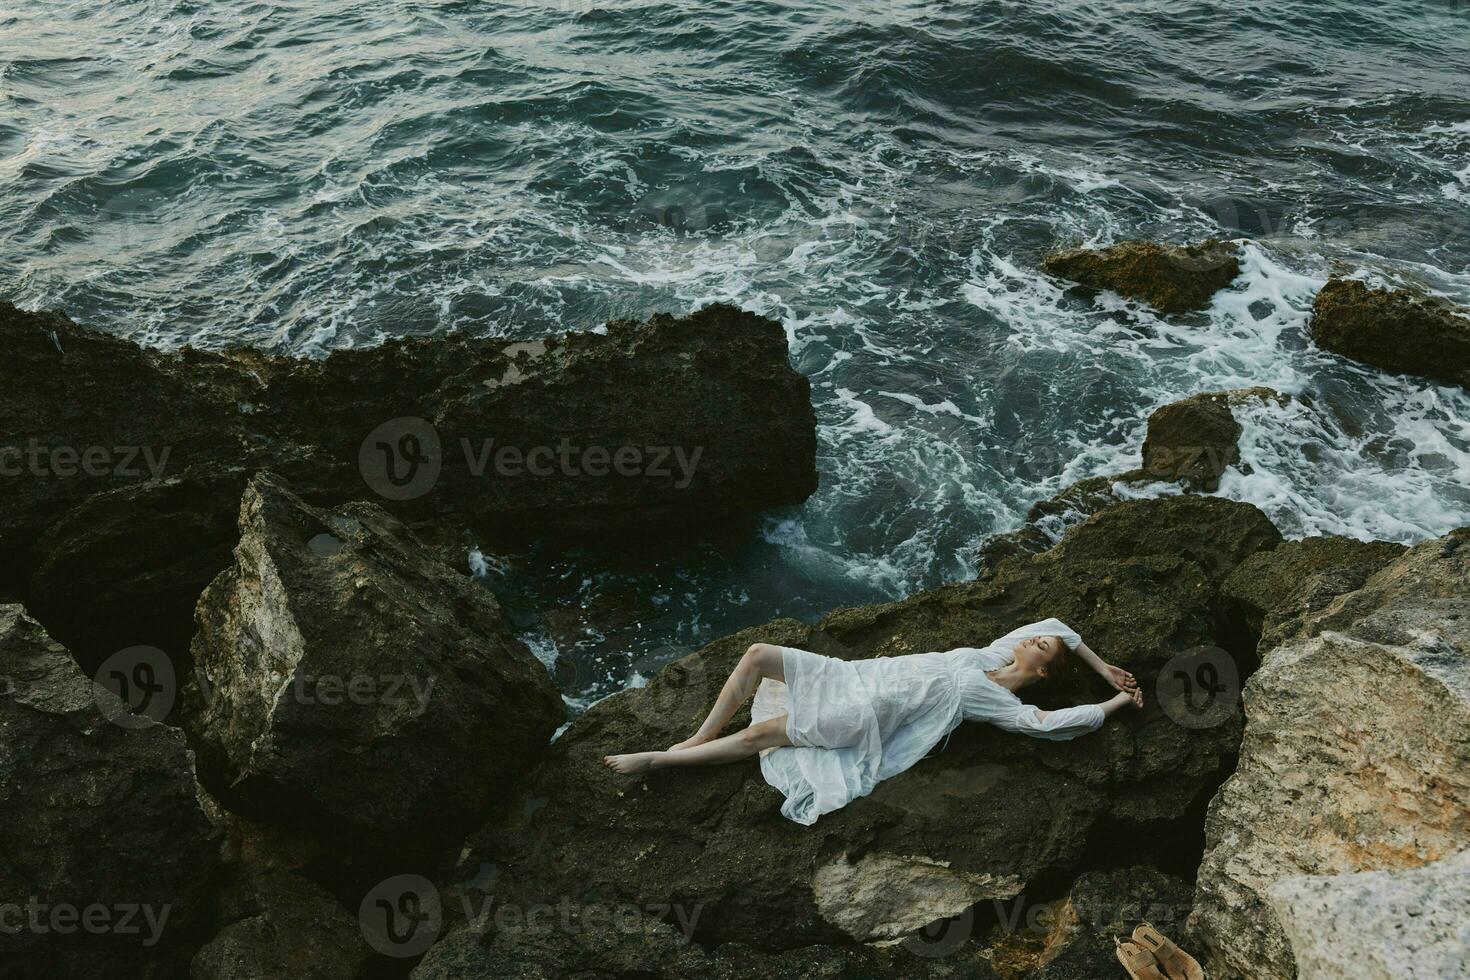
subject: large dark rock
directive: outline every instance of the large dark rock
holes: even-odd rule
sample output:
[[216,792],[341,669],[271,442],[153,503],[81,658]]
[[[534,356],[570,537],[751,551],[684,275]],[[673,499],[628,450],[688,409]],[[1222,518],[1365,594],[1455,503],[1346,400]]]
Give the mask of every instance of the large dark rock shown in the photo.
[[200,747],[201,781],[230,808],[264,822],[292,824],[328,839],[376,851],[413,852],[432,847],[484,814],[543,749],[563,716],[563,705],[542,664],[511,633],[491,592],[435,561],[403,525],[374,504],[355,503],[328,510],[307,506],[273,477],[258,474],[242,496],[234,564],[211,583],[199,600],[193,653],[197,668],[186,686],[185,726]]
[[1179,246],[1143,241],[1129,241],[1098,249],[1078,248],[1059,251],[1046,256],[1042,266],[1049,274],[1073,281],[1090,290],[1109,290],[1126,297],[1144,301],[1165,315],[1183,313],[1208,307],[1215,293],[1230,284],[1240,273],[1238,248],[1234,243],[1210,240],[1202,243]]
[[348,913],[329,892],[305,878],[287,871],[271,871],[240,881],[223,891],[218,907],[223,926],[191,959],[190,980],[257,980],[268,977],[291,978],[295,980],[355,980],[374,958],[360,931],[356,918]]
[[[1179,497],[1119,504],[1072,529],[1059,546],[1042,555],[1007,559],[980,581],[940,588],[897,603],[834,611],[815,627],[784,619],[719,640],[667,668],[646,687],[618,694],[594,706],[560,738],[504,818],[490,822],[468,845],[456,888],[521,906],[587,896],[646,909],[697,905],[704,911],[692,931],[702,944],[738,942],[767,950],[898,938],[991,899],[1010,899],[1040,880],[1077,872],[1103,847],[1115,862],[1114,840],[1159,842],[1172,837],[1197,860],[1199,813],[1232,764],[1241,727],[1238,708],[1213,727],[1183,728],[1153,703],[1140,715],[1114,718],[1103,731],[1072,742],[1048,743],[973,724],[957,730],[947,749],[809,828],[782,819],[779,794],[764,783],[755,762],[706,769],[661,771],[631,780],[611,773],[600,761],[605,752],[663,747],[687,736],[702,718],[743,650],[756,641],[798,646],[842,658],[895,655],[980,644],[1026,621],[1055,615],[1075,626],[1103,656],[1134,671],[1148,689],[1171,656],[1202,644],[1218,644],[1249,658],[1254,644],[1222,621],[1218,585],[1246,556],[1281,542],[1275,527],[1253,506],[1213,498]],[[1101,701],[1109,695],[1100,682],[1074,696]],[[1060,700],[1037,692],[1042,705]]]
[[6,383],[0,387],[0,551],[8,558],[0,572],[0,594],[20,595],[31,570],[30,550],[37,537],[90,494],[157,479],[201,461],[241,461],[261,451],[267,435],[254,433],[243,421],[243,406],[261,400],[260,380],[223,356],[192,351],[167,355],[106,334],[80,328],[60,313],[29,313],[0,302],[0,343],[6,351]]
[[1470,386],[1470,311],[1401,290],[1376,290],[1357,280],[1334,277],[1317,293],[1309,330],[1319,347],[1389,371],[1423,375],[1447,382]]
[[140,976],[153,969],[166,974],[180,966],[205,909],[218,865],[219,839],[205,815],[196,792],[192,755],[179,731],[160,725],[134,724],[120,700],[94,686],[60,645],[17,605],[0,606],[0,844],[0,903],[8,906],[0,938],[0,975],[47,977]]
[[300,496],[319,505],[371,497],[409,519],[472,527],[488,542],[503,545],[541,535],[667,534],[803,500],[815,487],[815,425],[807,383],[788,364],[785,336],[779,323],[725,306],[713,306],[687,317],[614,322],[606,330],[519,343],[462,336],[404,340],[313,360],[273,357],[249,350],[160,352],[81,327],[57,313],[28,313],[0,303],[0,344],[7,352],[6,384],[0,392],[0,465],[8,475],[0,479],[0,597],[24,598],[88,665],[134,643],[161,647],[185,671],[193,601],[227,564],[240,491],[251,474],[265,468],[287,477]]
[[1177,481],[1193,489],[1209,493],[1218,488],[1219,480],[1225,469],[1234,463],[1238,455],[1238,439],[1242,430],[1232,413],[1226,397],[1220,393],[1203,393],[1162,407],[1150,415],[1146,437],[1142,450],[1142,469],[1156,479]]
[[413,980],[580,980],[587,977],[632,977],[662,980],[871,980],[883,977],[914,977],[929,980],[1000,980],[974,947],[926,946],[918,941],[886,947],[862,945],[817,945],[775,952],[740,943],[729,943],[710,949],[692,941],[678,928],[634,907],[568,904],[534,912],[535,920],[524,919],[519,908],[496,926],[493,912],[481,928],[459,927],[434,944],[412,973]]

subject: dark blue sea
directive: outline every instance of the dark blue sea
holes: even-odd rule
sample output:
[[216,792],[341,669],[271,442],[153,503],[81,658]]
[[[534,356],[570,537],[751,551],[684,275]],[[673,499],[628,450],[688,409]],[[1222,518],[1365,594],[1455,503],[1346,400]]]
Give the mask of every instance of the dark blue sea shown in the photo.
[[[977,544],[1019,524],[1029,504],[1078,478],[1133,466],[1149,410],[1194,392],[1262,384],[1300,397],[1249,409],[1240,466],[1227,474],[1219,493],[1261,505],[1290,536],[1331,533],[1414,541],[1470,522],[1470,393],[1353,364],[1313,348],[1304,326],[1314,292],[1334,270],[1470,301],[1470,4],[1456,0],[989,2],[745,2],[330,0],[218,3],[165,0],[14,1],[0,10],[0,295],[28,308],[62,308],[79,322],[165,348],[241,344],[306,356],[398,336],[458,331],[522,339],[728,300],[783,322],[795,367],[811,380],[819,422],[821,490],[803,506],[765,515],[752,535],[633,554],[556,550],[504,556],[487,540],[471,558],[578,706],[646,677],[671,658],[741,626],[895,597],[971,575]],[[1130,302],[1077,298],[1037,272],[1040,256],[1057,245],[1209,236],[1244,240],[1245,274],[1206,313],[1165,322]]]

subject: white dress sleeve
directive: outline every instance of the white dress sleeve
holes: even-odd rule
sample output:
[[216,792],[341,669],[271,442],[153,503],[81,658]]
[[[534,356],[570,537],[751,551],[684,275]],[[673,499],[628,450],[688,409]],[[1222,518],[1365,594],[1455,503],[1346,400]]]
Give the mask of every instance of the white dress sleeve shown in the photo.
[[1071,650],[1075,650],[1082,642],[1082,637],[1057,618],[1049,618],[1019,628],[992,642],[990,647],[1007,653],[1021,640],[1033,637],[1053,635],[1059,636],[1064,644]]
[[1069,740],[1101,728],[1107,716],[1100,705],[1093,704],[1076,706],[1047,712],[1045,719],[1038,719],[1038,709],[1034,706],[1018,702],[1013,711],[1003,716],[992,719],[992,723],[1005,730],[1050,740]]

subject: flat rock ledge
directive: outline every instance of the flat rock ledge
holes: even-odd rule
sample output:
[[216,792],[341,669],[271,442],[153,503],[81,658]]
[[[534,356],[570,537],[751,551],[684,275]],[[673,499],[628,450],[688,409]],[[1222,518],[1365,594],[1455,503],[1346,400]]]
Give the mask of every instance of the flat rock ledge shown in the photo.
[[[1240,651],[1242,671],[1253,657],[1254,637],[1236,635],[1221,617],[1219,586],[1245,556],[1280,545],[1280,534],[1256,508],[1234,501],[1189,496],[1117,504],[1074,528],[1047,554],[1009,558],[979,581],[942,588],[896,603],[834,611],[814,626],[784,619],[725,638],[666,668],[644,688],[620,693],[594,706],[561,736],[504,813],[469,838],[453,880],[443,883],[446,905],[524,909],[558,905],[630,908],[671,925],[704,950],[747,947],[772,957],[822,949],[912,943],[927,926],[1052,888],[1101,863],[1119,861],[1145,842],[1174,841],[1178,849],[1151,847],[1150,859],[1192,868],[1191,841],[1208,800],[1233,765],[1240,731],[1238,705],[1202,727],[1175,724],[1159,702],[1084,739],[1052,744],[977,725],[958,729],[945,750],[808,828],[780,817],[781,796],[762,781],[756,763],[620,778],[600,762],[608,751],[665,746],[686,737],[710,706],[729,670],[752,641],[792,645],[843,658],[907,654],[982,642],[1026,621],[1054,614],[1079,629],[1091,644],[1150,683],[1177,654],[1213,646],[1226,664]],[[490,977],[517,938],[466,922],[451,924],[420,970],[432,977],[428,964],[460,963],[468,977]],[[531,976],[573,976],[596,961],[594,952],[563,936],[552,958],[561,967]],[[1043,705],[1105,699],[1107,692],[1081,675],[1034,699]],[[969,943],[929,965],[910,955],[912,969],[958,969],[977,944]],[[653,977],[682,975],[650,958],[641,968]]]

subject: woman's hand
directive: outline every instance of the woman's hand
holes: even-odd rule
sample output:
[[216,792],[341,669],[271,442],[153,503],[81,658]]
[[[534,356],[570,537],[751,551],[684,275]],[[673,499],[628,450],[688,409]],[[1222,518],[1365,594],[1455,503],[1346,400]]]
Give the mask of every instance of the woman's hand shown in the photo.
[[1125,707],[1131,707],[1140,709],[1145,705],[1141,690],[1136,688],[1131,691],[1124,691],[1114,695],[1110,700],[1101,704],[1105,717]]
[[1100,673],[1108,683],[1118,691],[1123,693],[1132,694],[1139,692],[1138,683],[1131,673],[1118,667],[1108,664],[1103,664]]

